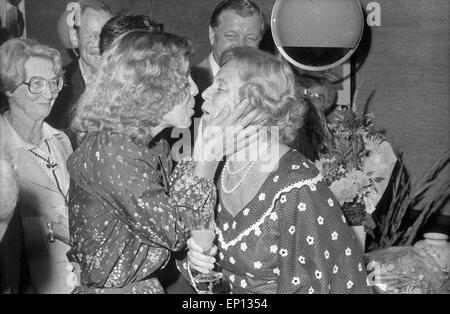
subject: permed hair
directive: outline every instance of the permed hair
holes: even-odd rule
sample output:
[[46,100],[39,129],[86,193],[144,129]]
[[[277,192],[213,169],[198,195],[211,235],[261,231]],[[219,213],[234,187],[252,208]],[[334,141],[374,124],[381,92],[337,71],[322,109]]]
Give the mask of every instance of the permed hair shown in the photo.
[[120,12],[119,14],[111,18],[102,28],[99,39],[99,46],[100,54],[102,55],[120,35],[133,30],[139,30],[160,31],[158,24],[151,20],[148,16],[142,15],[133,15],[126,12]]
[[247,17],[257,15],[260,17],[261,23],[261,37],[264,33],[266,28],[265,18],[263,13],[259,7],[253,1],[245,0],[223,0],[215,9],[211,17],[210,24],[211,27],[214,28],[218,26],[221,13],[225,11],[232,11],[242,17]]
[[121,35],[106,52],[102,59],[99,70],[82,95],[74,113],[72,128],[78,135],[79,143],[90,133],[102,131],[122,133],[131,136],[134,140],[144,144],[149,142],[151,138],[151,129],[159,124],[163,115],[171,110],[175,105],[184,102],[190,94],[188,77],[189,71],[189,60],[193,52],[193,46],[187,39],[168,33],[143,30],[135,30]]
[[243,83],[239,90],[240,99],[247,99],[250,108],[259,108],[263,114],[265,118],[261,125],[270,126],[278,126],[280,131],[280,139],[283,143],[288,144],[294,140],[298,130],[302,125],[306,107],[304,100],[298,98],[296,90],[294,73],[287,63],[278,59],[272,55],[252,47],[233,47],[224,52],[221,62],[221,66],[230,63],[238,70],[239,76]]
[[33,40],[27,39],[15,38],[7,41],[0,46],[0,89],[3,94],[7,91],[12,92],[22,83],[26,80],[27,76],[25,68],[25,63],[32,57],[37,57],[47,59],[51,61],[53,65],[53,71],[57,77],[62,77],[63,73],[60,54],[57,50],[41,44]]

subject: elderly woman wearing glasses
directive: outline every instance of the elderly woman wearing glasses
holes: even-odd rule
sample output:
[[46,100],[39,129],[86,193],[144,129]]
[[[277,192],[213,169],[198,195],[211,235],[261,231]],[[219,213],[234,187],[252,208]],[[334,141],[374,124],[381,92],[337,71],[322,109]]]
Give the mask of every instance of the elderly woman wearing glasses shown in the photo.
[[36,293],[69,293],[71,289],[66,283],[68,261],[65,255],[69,248],[69,239],[67,205],[69,177],[65,162],[72,151],[70,142],[65,134],[49,126],[44,120],[48,115],[63,84],[60,53],[54,49],[26,39],[11,39],[0,46],[0,75],[1,91],[8,98],[9,109],[0,118],[0,126],[5,140],[3,144],[9,149],[16,165],[19,189],[19,198],[17,209],[21,217],[26,252],[33,288]]

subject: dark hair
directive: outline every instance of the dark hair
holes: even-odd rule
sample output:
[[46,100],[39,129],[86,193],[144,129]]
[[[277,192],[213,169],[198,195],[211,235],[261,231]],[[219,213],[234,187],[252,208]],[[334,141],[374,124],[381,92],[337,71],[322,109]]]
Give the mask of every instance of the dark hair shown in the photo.
[[108,49],[114,41],[121,35],[129,31],[135,30],[139,30],[160,31],[160,28],[158,24],[150,19],[148,16],[142,15],[132,15],[126,12],[122,12],[117,15],[111,18],[103,27],[100,34],[99,42],[99,46],[100,54],[103,55],[104,51]]
[[233,11],[237,14],[242,17],[247,17],[257,15],[260,17],[262,24],[261,30],[261,34],[263,34],[265,30],[266,25],[265,24],[265,20],[264,15],[260,8],[253,1],[247,0],[224,0],[216,7],[212,14],[210,22],[210,26],[213,28],[218,26],[220,14],[225,11]]

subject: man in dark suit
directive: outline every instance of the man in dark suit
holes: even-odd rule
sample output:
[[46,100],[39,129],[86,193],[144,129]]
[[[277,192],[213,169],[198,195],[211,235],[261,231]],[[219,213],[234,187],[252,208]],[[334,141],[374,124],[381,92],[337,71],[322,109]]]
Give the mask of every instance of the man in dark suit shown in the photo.
[[211,17],[209,28],[209,38],[212,48],[211,53],[200,63],[192,68],[191,75],[198,87],[199,93],[196,97],[195,113],[193,122],[191,128],[192,133],[198,124],[198,119],[202,116],[201,106],[203,102],[201,94],[204,90],[212,84],[214,77],[220,69],[220,62],[223,52],[229,48],[237,46],[245,46],[258,47],[264,34],[266,27],[264,16],[260,8],[254,2],[247,0],[224,0],[215,9]]
[[79,98],[85,89],[86,83],[91,75],[95,72],[101,59],[98,45],[100,32],[103,26],[112,16],[112,11],[107,5],[100,1],[96,0],[80,0],[80,20],[69,31],[69,38],[72,45],[78,48],[79,58],[74,60],[64,68],[65,72],[65,84],[57,98],[51,112],[46,121],[52,126],[66,132],[74,146],[74,136],[69,130],[72,112]]
[[78,58],[64,67],[64,86],[57,98],[49,116],[47,118],[48,123],[55,128],[62,130],[66,130],[70,125],[70,114],[76,102],[85,89],[85,81],[82,76],[78,60]]

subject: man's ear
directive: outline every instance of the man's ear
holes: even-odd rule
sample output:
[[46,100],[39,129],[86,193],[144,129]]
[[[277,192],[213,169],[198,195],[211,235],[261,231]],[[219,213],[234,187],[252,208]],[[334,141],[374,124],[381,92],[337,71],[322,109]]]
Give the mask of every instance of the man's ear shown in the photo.
[[78,40],[78,36],[77,32],[74,28],[70,28],[69,31],[69,38],[71,43],[73,47],[74,48],[78,48],[79,43]]
[[214,44],[215,31],[210,25],[209,28],[209,38],[211,46],[215,45]]

